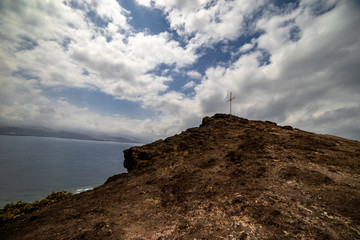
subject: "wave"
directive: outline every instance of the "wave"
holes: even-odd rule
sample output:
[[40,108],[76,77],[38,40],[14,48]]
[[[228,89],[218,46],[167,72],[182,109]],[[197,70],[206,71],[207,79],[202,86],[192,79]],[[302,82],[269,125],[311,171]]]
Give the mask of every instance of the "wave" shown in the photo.
[[76,189],[73,193],[73,194],[77,194],[91,190],[95,189],[94,188],[92,185],[91,187],[87,187]]

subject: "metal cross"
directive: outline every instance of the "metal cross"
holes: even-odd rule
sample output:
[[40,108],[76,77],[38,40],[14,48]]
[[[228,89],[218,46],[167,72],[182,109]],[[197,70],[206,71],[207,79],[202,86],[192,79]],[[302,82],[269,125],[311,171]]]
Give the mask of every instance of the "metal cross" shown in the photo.
[[232,97],[232,92],[230,92],[230,96],[229,100],[226,101],[229,102],[230,102],[230,116],[232,113],[232,100],[236,98],[234,97]]

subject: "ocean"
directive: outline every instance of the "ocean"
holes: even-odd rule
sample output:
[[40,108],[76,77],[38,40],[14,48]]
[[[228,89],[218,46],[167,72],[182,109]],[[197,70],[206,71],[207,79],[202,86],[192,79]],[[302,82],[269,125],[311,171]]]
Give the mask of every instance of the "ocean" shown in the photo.
[[50,193],[64,190],[75,194],[84,191],[89,190],[104,183],[110,177],[116,174],[127,172],[123,165],[123,150],[139,144],[131,143],[108,142],[81,140],[41,137],[25,136],[8,136],[0,135],[0,208],[9,203],[18,201],[31,202],[45,198]]

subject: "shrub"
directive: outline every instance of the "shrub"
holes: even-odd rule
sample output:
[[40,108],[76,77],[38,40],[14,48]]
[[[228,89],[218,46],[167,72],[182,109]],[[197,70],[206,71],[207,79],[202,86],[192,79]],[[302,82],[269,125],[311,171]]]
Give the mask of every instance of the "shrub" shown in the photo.
[[44,199],[40,201],[35,201],[32,203],[27,203],[20,201],[16,203],[11,203],[4,206],[0,211],[0,223],[3,222],[9,221],[18,217],[34,211],[38,209],[42,208],[56,202],[61,199],[69,196],[73,194],[64,191],[58,192],[53,192],[50,194]]

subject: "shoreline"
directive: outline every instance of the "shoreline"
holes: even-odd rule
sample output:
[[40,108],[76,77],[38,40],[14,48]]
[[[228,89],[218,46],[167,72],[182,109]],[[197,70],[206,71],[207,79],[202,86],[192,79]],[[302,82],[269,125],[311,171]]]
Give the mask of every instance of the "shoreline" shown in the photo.
[[42,193],[36,194],[29,194],[23,195],[19,194],[19,198],[18,198],[11,200],[6,200],[0,199],[0,209],[3,209],[6,205],[11,204],[15,204],[19,202],[27,203],[30,204],[36,201],[40,201],[46,198],[46,196],[47,196],[53,192],[59,192],[63,191],[73,194],[71,195],[76,195],[81,193],[84,192],[92,190],[100,185],[93,185],[95,186],[90,186],[78,187],[74,188],[55,191],[54,190]]

